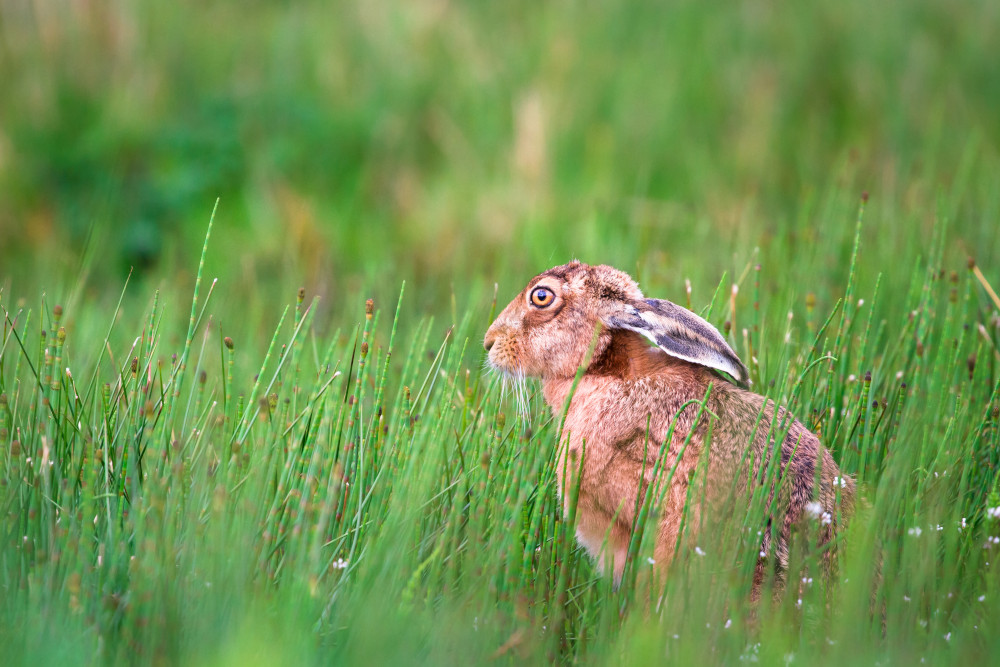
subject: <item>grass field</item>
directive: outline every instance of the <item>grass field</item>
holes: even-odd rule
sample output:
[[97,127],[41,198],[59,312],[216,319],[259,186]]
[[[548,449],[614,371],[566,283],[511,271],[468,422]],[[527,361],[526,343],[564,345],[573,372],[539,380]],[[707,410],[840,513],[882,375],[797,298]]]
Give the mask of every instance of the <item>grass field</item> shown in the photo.
[[[994,65],[1000,6],[993,2],[771,3],[498,4],[404,3],[18,3],[0,1],[0,617],[4,664],[456,664],[545,662],[603,664],[841,664],[990,663],[1000,651],[1000,298],[1000,79]],[[575,545],[573,516],[562,516],[554,477],[560,429],[531,383],[526,413],[483,366],[482,337],[493,316],[535,273],[574,257],[627,269],[650,295],[688,305],[721,328],[749,367],[755,388],[787,406],[830,447],[865,499],[845,536],[837,576],[825,579],[814,540],[798,540],[789,593],[753,614],[747,601],[762,508],[733,508],[733,524],[686,541],[664,577],[647,562],[653,545],[643,540],[618,590]]]

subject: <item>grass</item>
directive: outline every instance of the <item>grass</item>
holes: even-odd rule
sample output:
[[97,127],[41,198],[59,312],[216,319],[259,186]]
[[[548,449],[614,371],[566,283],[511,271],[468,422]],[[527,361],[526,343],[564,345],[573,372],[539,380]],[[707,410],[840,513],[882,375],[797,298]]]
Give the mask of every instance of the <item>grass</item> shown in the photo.
[[[266,354],[249,357],[207,316],[215,290],[200,266],[186,339],[174,346],[164,340],[164,321],[173,317],[154,296],[145,313],[122,312],[107,322],[107,334],[84,345],[97,360],[81,364],[61,306],[8,307],[0,360],[0,433],[6,446],[0,469],[6,526],[0,557],[3,641],[13,662],[191,662],[356,661],[389,663],[545,660],[571,661],[736,660],[982,660],[993,653],[1000,590],[994,568],[1000,522],[987,511],[1000,504],[997,347],[999,313],[972,267],[952,275],[925,264],[915,275],[905,306],[912,316],[898,326],[874,319],[882,295],[861,296],[851,279],[839,307],[824,315],[792,313],[783,345],[741,289],[714,320],[750,309],[744,345],[768,346],[780,370],[773,385],[760,364],[751,364],[756,383],[808,420],[861,484],[866,501],[847,533],[847,556],[835,581],[822,579],[819,552],[801,540],[794,571],[806,581],[751,620],[746,600],[761,509],[752,503],[737,529],[687,545],[665,581],[666,597],[658,605],[649,595],[648,543],[638,545],[633,574],[617,592],[575,545],[573,517],[561,514],[554,475],[559,430],[534,397],[528,414],[511,413],[492,376],[482,374],[481,331],[489,318],[470,310],[442,338],[430,319],[402,322],[401,309],[358,303],[359,323],[329,336],[317,333],[315,304],[300,297],[280,313]],[[946,233],[940,230],[931,257],[940,256]]]
[[[582,7],[575,3],[479,5],[300,3],[295,7],[176,3],[164,7],[0,8],[0,509],[0,643],[10,664],[539,663],[840,663],[991,662],[1000,652],[999,516],[1000,498],[1000,191],[1000,104],[991,40],[1000,19],[994,2],[848,2],[800,3],[775,11],[749,1],[728,9],[688,2]],[[563,515],[554,485],[560,428],[530,382],[524,411],[483,368],[482,337],[494,314],[537,272],[573,257],[628,269],[647,293],[689,306],[718,325],[750,368],[755,388],[787,406],[830,447],[864,499],[843,540],[844,558],[834,580],[824,578],[814,540],[797,540],[790,592],[752,617],[747,601],[761,498],[684,544],[665,577],[650,566],[648,530],[618,591],[575,544],[573,517]],[[667,594],[653,600],[650,579]]]

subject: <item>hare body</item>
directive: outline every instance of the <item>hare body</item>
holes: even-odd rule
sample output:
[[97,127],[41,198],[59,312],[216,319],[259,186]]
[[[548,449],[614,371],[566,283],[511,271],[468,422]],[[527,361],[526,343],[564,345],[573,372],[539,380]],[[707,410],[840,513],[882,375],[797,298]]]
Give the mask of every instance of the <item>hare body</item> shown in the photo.
[[[545,399],[557,419],[567,410],[564,430],[568,445],[556,471],[566,511],[577,483],[577,539],[620,583],[637,514],[655,474],[659,457],[662,470],[675,470],[662,494],[654,559],[662,567],[669,565],[685,520],[692,531],[702,510],[721,516],[732,515],[734,503],[745,502],[750,483],[763,482],[762,470],[778,451],[781,482],[771,493],[770,515],[776,523],[777,542],[772,546],[769,531],[761,525],[762,554],[774,555],[779,575],[786,569],[792,525],[818,504],[824,514],[824,541],[832,538],[839,516],[850,514],[855,483],[844,475],[815,435],[770,401],[725,380],[715,371],[724,371],[743,382],[747,370],[717,331],[701,318],[670,302],[644,298],[633,279],[616,269],[573,262],[536,276],[491,325],[484,342],[491,364],[508,374],[541,377]],[[704,484],[705,503],[688,503],[689,488],[695,479]],[[761,558],[756,571],[754,592],[757,596],[766,560]],[[577,369],[586,367],[567,408]],[[772,439],[784,435],[779,447]],[[593,355],[586,359],[593,340]]]

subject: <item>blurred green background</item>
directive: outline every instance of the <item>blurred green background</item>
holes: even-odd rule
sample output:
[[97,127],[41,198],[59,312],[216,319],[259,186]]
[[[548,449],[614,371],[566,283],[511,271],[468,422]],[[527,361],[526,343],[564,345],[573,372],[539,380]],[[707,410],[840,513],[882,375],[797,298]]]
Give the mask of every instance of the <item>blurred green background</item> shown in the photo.
[[817,293],[824,307],[843,293],[857,204],[863,191],[872,193],[863,242],[862,293],[885,271],[887,289],[902,291],[936,219],[948,219],[955,258],[972,253],[994,278],[1000,254],[997,187],[1000,182],[1000,72],[997,67],[1000,3],[944,0],[809,2],[532,2],[464,3],[430,0],[347,2],[154,2],[1,0],[0,10],[0,277],[16,295],[71,293],[112,303],[132,266],[142,300],[158,285],[190,288],[211,206],[221,198],[208,269],[230,301],[241,306],[278,293],[287,302],[301,284],[335,313],[342,298],[374,294],[391,301],[404,278],[418,310],[446,312],[449,294],[478,302],[500,280],[502,301],[532,274],[573,257],[620,265],[661,295],[679,299],[688,276],[703,303],[725,271],[734,278],[759,260],[771,282]]

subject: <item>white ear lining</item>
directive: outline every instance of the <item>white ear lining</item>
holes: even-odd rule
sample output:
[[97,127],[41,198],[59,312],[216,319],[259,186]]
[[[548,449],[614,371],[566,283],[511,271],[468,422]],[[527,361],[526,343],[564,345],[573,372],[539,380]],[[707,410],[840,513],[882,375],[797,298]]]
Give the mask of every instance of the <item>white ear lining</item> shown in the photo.
[[729,374],[740,384],[748,383],[748,372],[736,354],[715,327],[705,320],[673,303],[664,300],[646,299],[643,303],[625,305],[624,312],[608,318],[608,327],[630,330],[645,337],[670,356]]
[[618,328],[630,330],[643,336],[668,355],[694,364],[704,366],[727,373],[741,383],[747,381],[744,370],[738,367],[725,357],[713,350],[709,357],[697,357],[685,354],[673,349],[669,349],[663,346],[652,331],[641,327],[622,325]]

